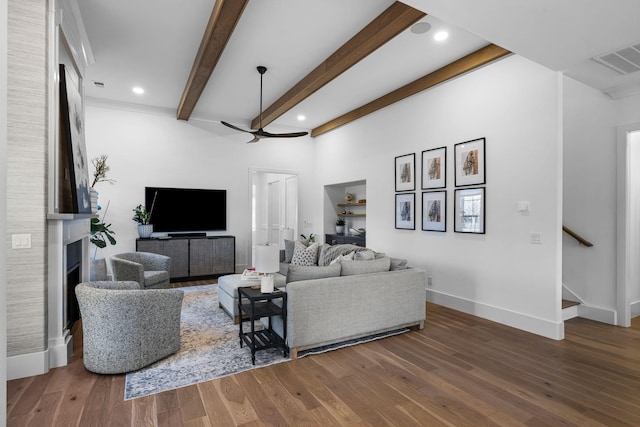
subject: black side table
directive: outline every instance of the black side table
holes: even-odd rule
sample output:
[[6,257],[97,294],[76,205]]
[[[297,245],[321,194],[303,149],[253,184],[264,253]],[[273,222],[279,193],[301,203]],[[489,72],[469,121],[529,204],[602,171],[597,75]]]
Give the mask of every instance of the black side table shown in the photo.
[[[288,348],[286,344],[286,335],[287,295],[284,290],[277,289],[272,293],[262,293],[258,285],[257,289],[250,287],[242,287],[238,288],[238,309],[240,321],[239,336],[241,348],[245,342],[251,350],[252,358],[252,363],[255,364],[255,352],[264,349],[282,347],[284,358],[288,353]],[[272,323],[271,318],[274,316],[282,316],[283,322],[283,337],[279,336],[272,328]],[[254,321],[265,317],[269,317],[269,324],[268,328],[258,331],[255,330]],[[243,328],[243,324],[246,320],[250,322],[250,332],[245,332]],[[276,305],[273,301],[279,299],[281,300],[281,306]]]

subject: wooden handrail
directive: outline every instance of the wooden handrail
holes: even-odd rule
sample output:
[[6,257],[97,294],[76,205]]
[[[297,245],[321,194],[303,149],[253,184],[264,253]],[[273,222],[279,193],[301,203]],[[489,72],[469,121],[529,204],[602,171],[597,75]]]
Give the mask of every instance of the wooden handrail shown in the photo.
[[582,237],[570,229],[565,226],[562,227],[562,228],[564,232],[565,232],[575,239],[582,245],[589,247],[593,247],[593,244]]

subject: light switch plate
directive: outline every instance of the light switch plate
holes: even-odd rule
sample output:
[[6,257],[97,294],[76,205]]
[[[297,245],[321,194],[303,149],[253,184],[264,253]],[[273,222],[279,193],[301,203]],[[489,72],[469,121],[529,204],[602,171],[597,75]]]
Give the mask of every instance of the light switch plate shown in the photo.
[[31,234],[12,234],[12,249],[26,249],[31,248]]

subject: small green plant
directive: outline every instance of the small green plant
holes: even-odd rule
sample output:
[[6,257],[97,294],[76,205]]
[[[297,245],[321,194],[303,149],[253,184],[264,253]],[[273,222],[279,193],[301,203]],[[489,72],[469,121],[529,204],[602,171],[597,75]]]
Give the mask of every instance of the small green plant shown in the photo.
[[304,234],[300,234],[300,236],[303,240],[307,240],[307,238],[309,242],[315,242],[315,239],[316,237],[314,233],[311,233],[308,238]]
[[132,219],[133,220],[137,222],[138,224],[145,225],[149,224],[151,213],[147,211],[145,207],[141,204],[140,204],[135,208],[133,209],[134,213],[135,213]]
[[344,226],[345,224],[345,220],[341,218],[340,218],[336,221],[336,225],[339,226]]
[[116,239],[112,236],[116,233],[110,229],[111,224],[106,224],[98,218],[91,218],[91,234],[90,241],[99,248],[104,248],[107,246],[107,242],[112,245],[116,245]]

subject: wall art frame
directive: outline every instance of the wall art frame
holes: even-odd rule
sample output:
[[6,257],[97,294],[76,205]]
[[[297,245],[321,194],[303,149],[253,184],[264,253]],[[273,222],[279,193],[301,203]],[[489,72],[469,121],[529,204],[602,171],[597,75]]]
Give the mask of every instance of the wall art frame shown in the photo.
[[395,195],[395,228],[400,229],[415,230],[415,193],[400,193]]
[[455,189],[454,214],[454,231],[458,233],[486,234],[486,194],[485,187],[475,187],[471,188]]
[[67,148],[67,153],[70,176],[73,213],[92,213],[89,188],[89,179],[85,140],[84,135],[84,109],[81,95],[70,74],[62,63],[59,67],[60,111],[60,136]]
[[411,191],[415,191],[415,153],[414,153],[404,155],[395,157],[395,192]]
[[439,191],[422,192],[422,230],[425,231],[446,232],[446,216],[447,194],[447,190]]
[[423,190],[445,188],[446,186],[446,146],[422,151],[421,172],[422,179],[421,184]]
[[486,178],[485,170],[486,166],[486,161],[485,150],[486,140],[484,137],[460,143],[454,145],[454,152],[455,186],[458,187],[464,186],[486,184]]

